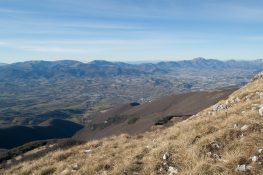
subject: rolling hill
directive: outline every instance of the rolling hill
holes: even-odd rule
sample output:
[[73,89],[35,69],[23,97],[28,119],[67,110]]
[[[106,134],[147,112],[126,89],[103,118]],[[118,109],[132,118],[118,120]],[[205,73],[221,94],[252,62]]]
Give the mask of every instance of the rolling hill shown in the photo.
[[117,135],[123,133],[134,134],[138,134],[143,132],[148,131],[153,127],[157,125],[161,125],[170,124],[170,121],[177,122],[184,120],[190,116],[191,116],[223,99],[227,98],[234,90],[217,90],[219,91],[207,92],[194,92],[170,95],[151,102],[146,103],[139,105],[130,104],[122,105],[118,107],[104,111],[96,113],[86,118],[87,126],[76,133],[73,138],[79,140],[90,140],[99,139],[104,137],[108,137],[112,135]]
[[13,174],[86,174],[94,175],[95,174],[148,174],[168,174],[172,175],[176,174],[185,175],[193,174],[197,175],[214,174],[228,175],[249,174],[262,174],[263,153],[262,149],[263,141],[262,128],[263,130],[263,109],[262,105],[263,79],[263,72],[257,76],[249,83],[229,96],[229,98],[221,101],[214,105],[181,122],[175,124],[168,128],[155,130],[134,136],[130,136],[126,134],[89,142],[78,146],[74,146],[68,149],[52,151],[39,159],[29,160],[10,167],[5,169],[0,169],[0,173],[8,175]]

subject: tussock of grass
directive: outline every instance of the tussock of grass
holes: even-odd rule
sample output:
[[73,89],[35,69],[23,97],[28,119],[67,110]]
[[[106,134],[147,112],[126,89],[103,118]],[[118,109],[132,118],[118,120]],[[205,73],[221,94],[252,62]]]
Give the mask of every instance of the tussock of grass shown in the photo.
[[[244,173],[234,171],[239,164],[245,164],[249,161],[250,157],[256,154],[259,148],[263,147],[263,118],[259,116],[258,109],[253,109],[253,104],[263,104],[262,99],[257,92],[263,92],[263,82],[262,78],[257,78],[247,85],[231,95],[227,101],[221,101],[217,104],[228,104],[226,109],[218,111],[213,111],[213,106],[186,120],[166,129],[159,129],[140,135],[131,137],[131,136],[124,134],[100,140],[92,141],[82,145],[74,146],[70,149],[65,151],[61,150],[49,153],[40,159],[24,162],[14,166],[8,169],[0,170],[0,174],[59,174],[66,169],[70,170],[70,174],[84,174],[88,175],[105,174],[128,174],[152,175],[159,174],[168,174],[168,166],[172,166],[178,170],[178,174],[183,175],[210,175],[214,174],[218,175],[245,174],[263,174],[263,165],[253,164],[251,169]],[[72,165],[79,164],[79,170],[73,170]],[[165,160],[163,158],[164,153],[169,153],[169,157]],[[240,102],[228,102],[238,97]],[[242,131],[241,127],[248,124],[248,128]],[[91,150],[91,153],[85,153],[85,150]]]

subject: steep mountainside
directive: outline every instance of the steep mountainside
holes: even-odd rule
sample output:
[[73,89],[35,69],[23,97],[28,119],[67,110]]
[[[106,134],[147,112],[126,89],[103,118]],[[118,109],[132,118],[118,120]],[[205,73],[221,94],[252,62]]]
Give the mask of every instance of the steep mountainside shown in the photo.
[[135,105],[136,103],[129,104],[120,106],[109,110],[96,113],[86,118],[87,126],[79,131],[74,135],[74,138],[80,140],[92,140],[113,135],[124,133],[132,134],[136,134],[148,131],[154,126],[160,126],[169,124],[177,122],[184,120],[190,116],[214,104],[220,100],[227,98],[234,90],[217,90],[219,91],[207,92],[194,92],[170,95],[151,102],[145,103],[141,105]]
[[176,124],[166,129],[158,129],[154,131],[135,136],[123,135],[90,142],[64,150],[57,150],[46,155],[41,158],[21,163],[6,169],[1,169],[0,173],[6,174],[93,174],[152,174],[167,174],[171,175],[175,174],[186,175],[192,174],[197,175],[206,175],[256,174],[263,174],[263,137],[262,133],[263,125],[263,73],[260,73],[253,81],[231,95],[227,100],[223,100],[182,122]]

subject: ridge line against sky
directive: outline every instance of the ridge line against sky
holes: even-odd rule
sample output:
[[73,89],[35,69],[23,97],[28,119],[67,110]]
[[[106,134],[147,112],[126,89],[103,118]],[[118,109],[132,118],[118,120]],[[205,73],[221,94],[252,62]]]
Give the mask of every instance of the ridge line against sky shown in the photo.
[[233,59],[253,59],[262,58],[263,34],[263,1],[257,0],[246,1],[242,0],[170,0],[88,0],[44,0],[40,1],[30,0],[25,1],[15,0],[0,0],[0,62],[10,63],[20,61],[45,59],[46,60],[71,59],[78,58],[79,61],[87,62],[96,59],[103,59],[111,61],[123,61],[172,60],[192,58],[200,56],[208,58]]

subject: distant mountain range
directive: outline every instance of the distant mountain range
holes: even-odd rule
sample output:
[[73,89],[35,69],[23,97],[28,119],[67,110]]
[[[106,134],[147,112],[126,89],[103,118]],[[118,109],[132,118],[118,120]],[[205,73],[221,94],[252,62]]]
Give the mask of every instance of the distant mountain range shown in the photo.
[[223,61],[212,59],[196,58],[192,60],[178,61],[174,61],[154,63],[131,64],[120,62],[111,62],[100,60],[96,60],[86,64],[81,62],[69,60],[49,62],[50,61],[33,61],[21,62],[12,64],[2,65],[0,69],[0,80],[5,79],[17,79],[42,78],[63,77],[67,76],[80,77],[103,77],[126,76],[138,76],[150,74],[161,74],[170,72],[175,71],[179,69],[252,69],[261,70],[263,66],[263,62],[262,59],[258,60],[248,61],[234,61],[236,60]]

